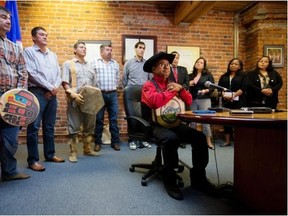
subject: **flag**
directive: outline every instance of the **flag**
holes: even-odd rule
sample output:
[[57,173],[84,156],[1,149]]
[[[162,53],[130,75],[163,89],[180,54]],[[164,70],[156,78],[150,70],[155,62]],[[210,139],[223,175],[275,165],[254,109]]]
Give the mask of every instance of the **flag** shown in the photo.
[[19,21],[17,5],[17,1],[11,1],[7,0],[5,4],[5,8],[10,11],[11,15],[11,27],[10,32],[7,33],[7,38],[13,42],[17,44],[22,48],[22,40],[21,36],[20,25]]

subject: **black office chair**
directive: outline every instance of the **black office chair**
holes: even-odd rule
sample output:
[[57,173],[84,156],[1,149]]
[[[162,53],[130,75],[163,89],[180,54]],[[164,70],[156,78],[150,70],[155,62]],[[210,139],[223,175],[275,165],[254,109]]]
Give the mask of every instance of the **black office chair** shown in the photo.
[[[124,90],[123,97],[126,116],[128,136],[130,140],[145,141],[156,144],[157,148],[156,149],[156,155],[154,160],[149,164],[140,163],[136,164],[132,164],[129,170],[134,173],[135,168],[139,168],[148,169],[148,171],[142,176],[141,185],[143,186],[147,186],[147,179],[152,176],[160,173],[162,166],[162,151],[161,146],[159,142],[156,138],[152,136],[152,128],[149,122],[145,120],[147,117],[143,118],[142,109],[144,108],[141,104],[141,99],[142,85],[135,85],[131,86],[127,86]],[[183,187],[183,182],[181,177],[177,175],[177,183],[179,187]],[[177,168],[178,173],[184,171],[184,166],[179,165]]]

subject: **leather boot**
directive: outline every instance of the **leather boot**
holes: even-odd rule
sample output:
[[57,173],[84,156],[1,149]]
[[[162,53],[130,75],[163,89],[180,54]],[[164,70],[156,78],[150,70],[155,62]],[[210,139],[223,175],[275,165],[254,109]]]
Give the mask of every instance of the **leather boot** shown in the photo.
[[70,152],[69,161],[73,163],[76,163],[78,161],[77,156],[77,150],[76,146],[78,142],[78,141],[77,137],[73,137],[71,138],[70,139]]
[[199,169],[191,168],[190,171],[190,177],[191,187],[193,188],[201,191],[212,196],[217,196],[218,194],[218,192],[216,186],[209,181],[206,176],[206,172],[204,168],[203,169]]
[[93,136],[89,135],[83,135],[82,140],[83,138],[83,154],[89,156],[98,156],[98,154],[92,150],[91,145],[91,144],[93,140]]

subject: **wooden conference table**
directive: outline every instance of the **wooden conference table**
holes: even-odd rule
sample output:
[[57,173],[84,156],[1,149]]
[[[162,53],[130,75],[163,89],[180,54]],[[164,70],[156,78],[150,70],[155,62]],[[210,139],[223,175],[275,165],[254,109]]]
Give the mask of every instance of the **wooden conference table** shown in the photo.
[[193,114],[190,110],[184,113],[178,114],[178,118],[186,122],[195,122],[231,126],[235,127],[234,142],[234,188],[236,196],[249,207],[261,213],[274,214],[287,214],[287,112],[277,112],[269,114],[235,115],[231,115],[227,112],[212,114]]

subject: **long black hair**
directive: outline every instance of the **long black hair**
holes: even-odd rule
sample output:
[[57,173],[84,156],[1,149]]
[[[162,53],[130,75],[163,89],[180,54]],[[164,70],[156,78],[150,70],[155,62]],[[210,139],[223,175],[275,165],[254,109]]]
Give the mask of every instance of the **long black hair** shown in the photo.
[[243,71],[243,64],[242,60],[241,60],[238,58],[234,58],[230,60],[227,67],[227,74],[231,75],[229,74],[231,74],[230,67],[231,63],[235,60],[237,60],[239,62],[240,66],[240,68],[235,72],[238,73],[238,71]]
[[204,67],[202,71],[202,73],[208,73],[209,72],[207,66],[207,62],[205,58],[201,57],[199,57],[195,62],[193,67],[192,74],[194,76],[198,75],[197,74],[197,70],[195,66],[197,61],[201,59],[205,60],[204,61]]

